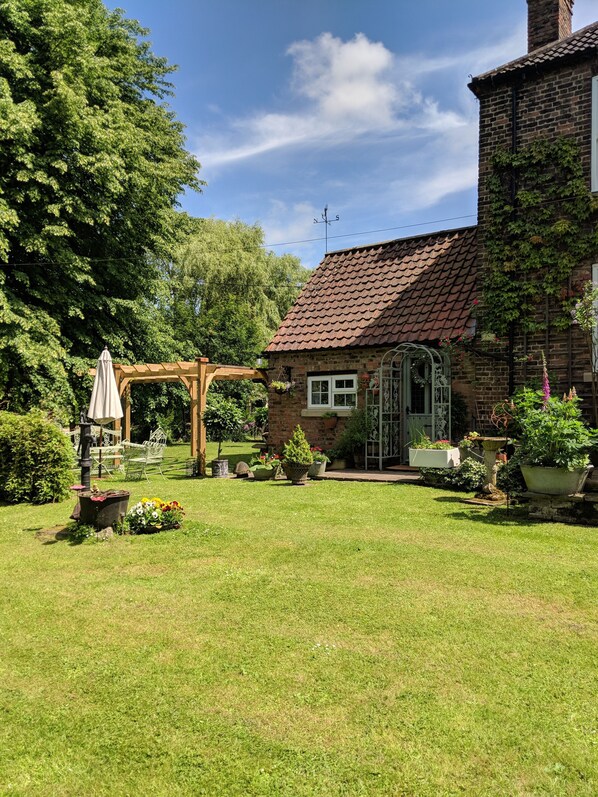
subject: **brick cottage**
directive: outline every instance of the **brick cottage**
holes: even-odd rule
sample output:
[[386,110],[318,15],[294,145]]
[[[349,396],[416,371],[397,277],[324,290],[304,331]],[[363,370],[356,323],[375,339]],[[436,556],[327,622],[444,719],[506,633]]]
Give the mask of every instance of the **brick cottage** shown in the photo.
[[[582,334],[573,324],[561,329],[552,323],[559,313],[558,297],[547,297],[534,309],[540,322],[538,331],[526,332],[512,325],[507,340],[489,344],[476,328],[475,309],[481,292],[478,278],[488,263],[487,235],[491,222],[491,199],[488,186],[494,154],[501,149],[515,153],[537,140],[570,139],[578,145],[587,187],[598,193],[598,22],[571,33],[573,0],[528,0],[528,54],[472,80],[469,86],[480,102],[478,225],[328,253],[313,274],[267,348],[270,380],[287,383],[293,388],[281,394],[270,391],[270,442],[278,449],[300,422],[312,444],[331,448],[353,407],[366,408],[375,418],[373,450],[380,465],[404,459],[405,446],[415,425],[438,439],[450,435],[451,394],[458,390],[466,399],[471,425],[488,430],[492,405],[539,376],[541,351],[545,353],[555,391],[565,392],[573,384],[588,403],[591,363]],[[587,279],[598,279],[598,268],[590,261],[578,264],[561,289],[568,296]],[[452,358],[452,371],[440,341],[447,341],[449,351],[461,337],[468,341],[465,354]],[[338,425],[330,430],[324,416],[336,413]]]

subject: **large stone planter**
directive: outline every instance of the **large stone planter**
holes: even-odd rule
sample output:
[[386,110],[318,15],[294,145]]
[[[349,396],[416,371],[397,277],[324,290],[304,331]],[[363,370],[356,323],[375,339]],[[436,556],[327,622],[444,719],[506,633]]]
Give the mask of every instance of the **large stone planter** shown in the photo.
[[551,495],[571,495],[582,491],[589,472],[589,468],[580,468],[569,470],[563,468],[521,465],[521,470],[528,490],[535,493]]
[[446,468],[457,467],[460,463],[459,447],[448,449],[439,449],[409,448],[409,464],[413,467],[436,468]]
[[283,466],[286,477],[295,485],[304,485],[307,481],[310,465],[304,465],[292,463],[284,463]]
[[266,467],[258,466],[254,466],[252,470],[254,480],[260,481],[271,480],[276,476],[277,468]]

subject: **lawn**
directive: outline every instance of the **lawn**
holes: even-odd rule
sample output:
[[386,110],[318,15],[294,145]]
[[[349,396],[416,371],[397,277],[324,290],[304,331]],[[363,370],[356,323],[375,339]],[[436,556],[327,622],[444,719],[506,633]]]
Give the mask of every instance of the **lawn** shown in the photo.
[[134,500],[145,494],[180,500],[188,511],[181,531],[76,545],[39,532],[66,521],[72,505],[0,507],[0,794],[34,795],[415,795],[596,795],[598,791],[597,652],[598,530],[555,524],[530,524],[514,511],[472,509],[451,493],[410,484],[314,483],[298,488],[283,482],[259,483],[157,476],[149,483],[129,483]]

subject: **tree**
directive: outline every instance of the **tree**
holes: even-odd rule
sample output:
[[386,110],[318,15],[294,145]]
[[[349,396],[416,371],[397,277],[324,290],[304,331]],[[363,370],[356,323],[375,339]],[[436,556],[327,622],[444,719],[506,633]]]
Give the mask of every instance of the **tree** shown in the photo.
[[178,340],[186,342],[188,357],[200,353],[216,362],[253,365],[296,297],[308,273],[297,258],[287,254],[280,256],[265,250],[263,244],[263,230],[257,225],[248,225],[239,221],[229,222],[213,219],[194,219],[188,228],[188,237],[176,251],[173,260],[163,265],[165,291],[163,307]]
[[[200,189],[197,160],[185,150],[182,127],[164,101],[172,89],[167,79],[173,68],[154,54],[143,37],[147,32],[135,22],[124,19],[120,11],[109,12],[99,0],[3,0],[0,9],[0,395],[18,409],[34,400],[43,401],[56,390],[72,399],[69,371],[81,369],[81,358],[93,358],[105,342],[120,360],[138,356],[140,315],[163,337],[153,300],[158,286],[158,261],[170,255],[180,228],[175,209],[178,197],[185,188]],[[157,347],[169,347],[168,335]]]

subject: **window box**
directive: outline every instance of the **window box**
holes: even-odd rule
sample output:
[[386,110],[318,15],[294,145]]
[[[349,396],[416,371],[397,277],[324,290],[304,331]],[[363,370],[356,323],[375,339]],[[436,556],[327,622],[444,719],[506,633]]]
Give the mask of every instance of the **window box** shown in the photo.
[[460,463],[460,456],[459,447],[448,449],[436,449],[414,448],[409,448],[409,464],[413,467],[436,468],[448,468],[457,467]]

